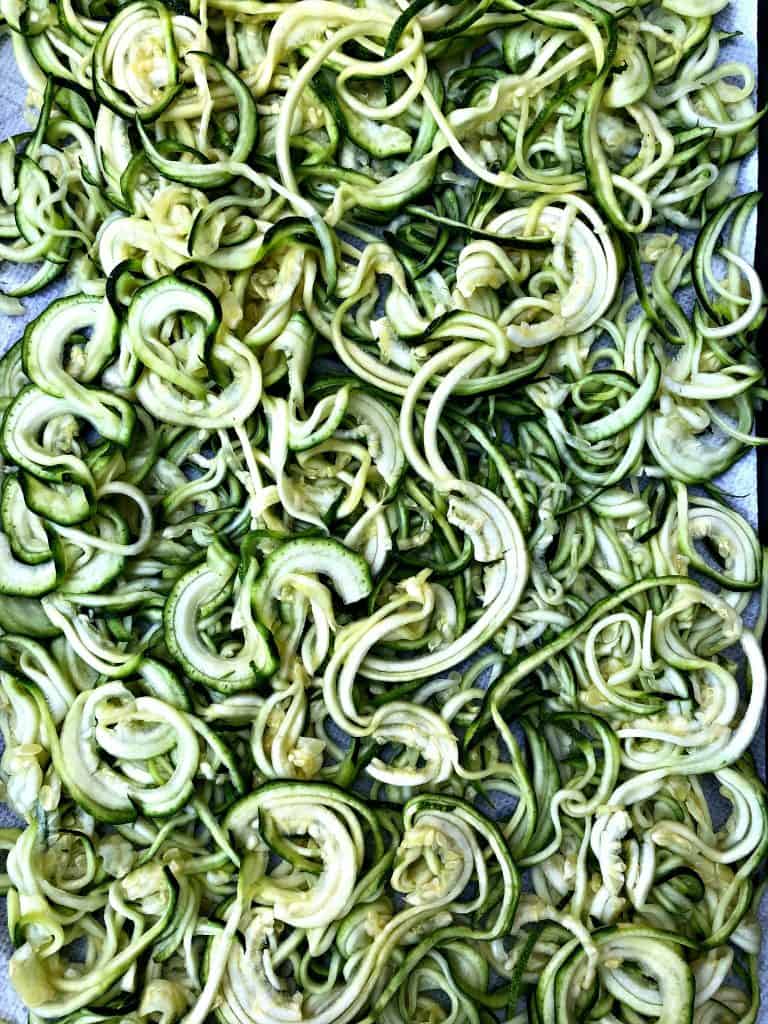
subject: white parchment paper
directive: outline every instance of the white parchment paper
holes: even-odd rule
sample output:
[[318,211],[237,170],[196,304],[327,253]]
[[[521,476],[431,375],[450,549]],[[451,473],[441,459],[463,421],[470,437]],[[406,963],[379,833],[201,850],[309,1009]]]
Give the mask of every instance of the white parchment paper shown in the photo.
[[[30,127],[25,115],[26,103],[26,87],[16,69],[10,42],[6,37],[0,44],[0,139]],[[740,33],[739,37],[728,44],[728,58],[746,62],[753,71],[757,73],[757,0],[736,0],[716,20],[723,30]],[[755,451],[747,455],[719,481],[733,504],[753,525],[757,525],[757,469]],[[5,925],[5,900],[0,902],[0,1016],[15,1024],[24,1024],[26,1011],[10,985],[7,975],[7,963],[12,949]],[[8,317],[0,314],[0,354],[20,338],[26,322],[35,317],[64,286],[58,282],[45,292],[24,300],[25,313],[24,317]],[[768,940],[768,899],[764,899],[760,915],[764,933],[764,942],[760,960],[760,988],[764,1002],[758,1017],[759,1024],[768,1024]],[[757,189],[757,154],[753,154],[744,164],[739,181],[739,191],[746,192]],[[28,272],[21,268],[0,264],[0,290],[22,280]],[[765,777],[766,765],[765,720],[753,744],[755,757],[761,774]],[[0,803],[0,827],[18,824],[11,812]],[[751,243],[752,251],[744,254],[751,258],[754,253],[754,238]],[[768,227],[764,225],[763,233],[768,235]]]

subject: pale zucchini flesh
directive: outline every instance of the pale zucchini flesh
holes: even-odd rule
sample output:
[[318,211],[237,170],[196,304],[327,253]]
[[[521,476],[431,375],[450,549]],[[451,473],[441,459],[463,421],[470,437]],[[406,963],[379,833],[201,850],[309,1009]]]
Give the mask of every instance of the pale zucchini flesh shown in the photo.
[[21,827],[0,830],[11,954],[8,974],[33,1023],[219,1024],[733,1024],[758,1020],[758,908],[768,840],[766,793],[750,751],[765,708],[766,559],[758,534],[732,502],[719,476],[755,445],[755,413],[767,396],[761,352],[764,290],[747,257],[758,194],[738,195],[739,169],[758,138],[754,72],[733,55],[726,0],[609,2],[249,0],[0,0],[37,123],[0,144],[0,259],[23,268],[0,299],[0,314],[19,316],[25,299],[65,275],[66,285],[0,359],[0,783]]

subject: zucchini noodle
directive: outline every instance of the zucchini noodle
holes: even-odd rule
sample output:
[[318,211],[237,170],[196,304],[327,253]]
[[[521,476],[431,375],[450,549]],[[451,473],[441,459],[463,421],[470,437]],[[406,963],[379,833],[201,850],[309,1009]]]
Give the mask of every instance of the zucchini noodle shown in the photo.
[[755,74],[734,56],[719,16],[728,1],[360,0],[0,0],[0,21],[28,87],[37,124],[0,143],[0,260],[25,268],[0,297],[0,312],[18,317],[26,297],[63,283],[0,361],[0,783],[20,826],[0,830],[13,985],[35,1023],[82,1024],[574,1024],[748,1024],[758,1019],[759,875],[768,852],[768,802],[750,748],[763,716],[768,679],[760,646],[768,584],[762,544],[717,481],[750,449],[765,382],[757,341],[767,302],[747,255],[758,194],[737,194],[739,167],[756,146]]

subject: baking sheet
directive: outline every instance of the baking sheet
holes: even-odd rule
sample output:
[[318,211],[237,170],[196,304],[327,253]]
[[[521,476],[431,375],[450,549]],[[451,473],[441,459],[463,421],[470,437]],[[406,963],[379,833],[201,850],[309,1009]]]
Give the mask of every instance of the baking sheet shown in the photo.
[[[0,139],[25,129],[35,122],[34,114],[30,120],[26,98],[26,86],[16,70],[10,40],[6,37],[0,44],[0,66],[2,70],[2,89],[0,93]],[[729,43],[726,52],[730,59],[744,61],[757,74],[757,0],[736,0],[715,21],[724,30],[741,34]],[[732,503],[753,525],[757,526],[757,455],[753,450],[722,477],[720,483]],[[12,949],[5,925],[5,901],[0,899],[0,1016],[13,1024],[22,1024],[26,1019],[26,1011],[7,980],[7,963]],[[24,300],[25,315],[21,317],[0,316],[0,354],[20,338],[26,323],[44,309],[52,297],[62,290],[63,284],[59,281],[45,292]],[[760,919],[765,935],[760,961],[760,989],[764,999],[758,1019],[759,1024],[768,1024],[768,898],[763,898]],[[748,192],[757,189],[758,177],[757,154],[753,154],[744,164],[739,179],[739,191]],[[0,264],[0,288],[5,288],[24,279],[29,272],[23,268]],[[764,720],[753,745],[756,761],[764,778],[766,766],[766,742]],[[9,810],[0,804],[0,827],[19,824]],[[744,254],[752,259],[754,253],[754,237],[749,241],[750,251]]]

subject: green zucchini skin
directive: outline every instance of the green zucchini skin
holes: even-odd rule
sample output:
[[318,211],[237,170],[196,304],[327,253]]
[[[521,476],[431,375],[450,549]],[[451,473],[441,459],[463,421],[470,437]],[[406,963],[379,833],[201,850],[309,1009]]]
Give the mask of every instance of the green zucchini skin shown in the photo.
[[13,947],[7,973],[33,1024],[332,1024],[653,1022],[687,1024],[759,1019],[757,912],[768,849],[768,800],[751,751],[764,714],[768,676],[761,645],[768,607],[765,549],[723,475],[755,446],[757,413],[768,395],[760,343],[767,302],[749,256],[759,193],[738,194],[741,168],[758,141],[753,68],[732,54],[727,0],[650,0],[642,5],[502,0],[451,3],[230,0],[0,0],[0,12],[37,121],[0,144],[0,259],[17,269],[0,292],[0,313],[19,317],[29,295],[41,302],[0,361],[0,787],[20,826],[0,830],[0,883]]
[[246,570],[246,581],[243,587],[244,594],[237,599],[247,623],[244,629],[243,652],[231,660],[207,651],[198,631],[198,617],[217,597],[227,585],[227,578],[206,563],[191,570],[180,578],[169,595],[163,612],[166,643],[175,660],[189,677],[225,694],[252,689],[259,680],[272,674],[276,667],[268,632],[251,614],[253,569]]

